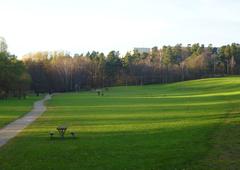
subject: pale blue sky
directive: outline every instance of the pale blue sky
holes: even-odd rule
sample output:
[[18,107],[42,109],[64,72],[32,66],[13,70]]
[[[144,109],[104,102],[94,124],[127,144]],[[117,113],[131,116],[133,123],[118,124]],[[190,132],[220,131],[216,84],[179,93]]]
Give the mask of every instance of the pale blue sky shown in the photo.
[[20,56],[29,52],[50,50],[61,50],[68,51],[72,53],[85,53],[92,50],[107,52],[111,50],[119,50],[122,54],[130,50],[134,47],[149,47],[167,45],[174,45],[178,43],[188,44],[197,42],[207,44],[212,43],[217,46],[229,43],[235,42],[239,43],[240,33],[240,1],[236,0],[138,0],[0,0],[0,14],[1,18],[0,31],[0,35],[6,38],[9,47],[9,51]]

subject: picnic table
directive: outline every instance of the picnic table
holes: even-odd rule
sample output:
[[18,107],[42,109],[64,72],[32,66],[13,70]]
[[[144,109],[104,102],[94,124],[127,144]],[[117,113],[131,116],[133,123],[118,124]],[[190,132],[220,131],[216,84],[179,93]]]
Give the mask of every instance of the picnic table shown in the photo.
[[67,127],[65,126],[60,126],[58,127],[57,128],[57,129],[61,137],[64,138],[65,133],[67,129]]
[[[67,132],[68,127],[67,127],[63,125],[59,126],[56,128],[59,133],[60,137],[63,139],[65,136],[66,130]],[[75,132],[71,131],[70,133],[72,137],[72,138],[76,138],[76,136]],[[55,132],[49,132],[50,138],[53,139],[54,133]]]

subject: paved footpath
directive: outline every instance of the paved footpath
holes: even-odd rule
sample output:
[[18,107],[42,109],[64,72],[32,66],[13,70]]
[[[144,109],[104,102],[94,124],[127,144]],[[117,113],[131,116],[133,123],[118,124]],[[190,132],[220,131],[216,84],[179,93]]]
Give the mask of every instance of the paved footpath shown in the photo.
[[32,111],[31,111],[22,117],[7,125],[1,129],[0,130],[0,147],[7,143],[9,140],[13,138],[25,128],[33,122],[39,117],[42,116],[40,115],[46,111],[46,106],[45,108],[44,102],[50,99],[51,99],[51,95],[46,95],[45,98],[39,101],[35,102]]

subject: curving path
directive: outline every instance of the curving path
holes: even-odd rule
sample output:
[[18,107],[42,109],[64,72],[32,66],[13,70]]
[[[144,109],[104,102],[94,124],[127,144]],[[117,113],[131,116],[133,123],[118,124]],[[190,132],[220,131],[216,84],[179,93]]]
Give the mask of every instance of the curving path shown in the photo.
[[46,111],[46,106],[45,108],[44,102],[50,99],[51,99],[52,96],[50,95],[46,95],[44,99],[41,100],[34,103],[34,106],[32,110],[28,113],[22,117],[9,124],[0,130],[0,147],[7,143],[9,140],[13,138],[25,128],[29,125],[39,117],[42,116],[40,115]]

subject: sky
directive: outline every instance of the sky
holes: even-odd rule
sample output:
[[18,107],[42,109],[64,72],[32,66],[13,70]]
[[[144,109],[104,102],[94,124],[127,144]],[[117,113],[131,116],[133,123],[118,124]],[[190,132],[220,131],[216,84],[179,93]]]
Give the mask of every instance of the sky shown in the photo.
[[199,43],[207,45],[211,43],[215,46],[219,46],[235,42],[239,44],[240,36],[240,0],[0,0],[0,35],[6,39],[8,46],[8,51],[13,54],[21,56],[30,52],[43,51],[52,51],[56,50],[69,52],[70,54],[79,53],[84,53],[94,50],[106,53],[112,50],[116,50],[123,54],[131,50],[135,47],[149,47],[167,45],[174,45],[178,43],[185,45],[195,43]]

